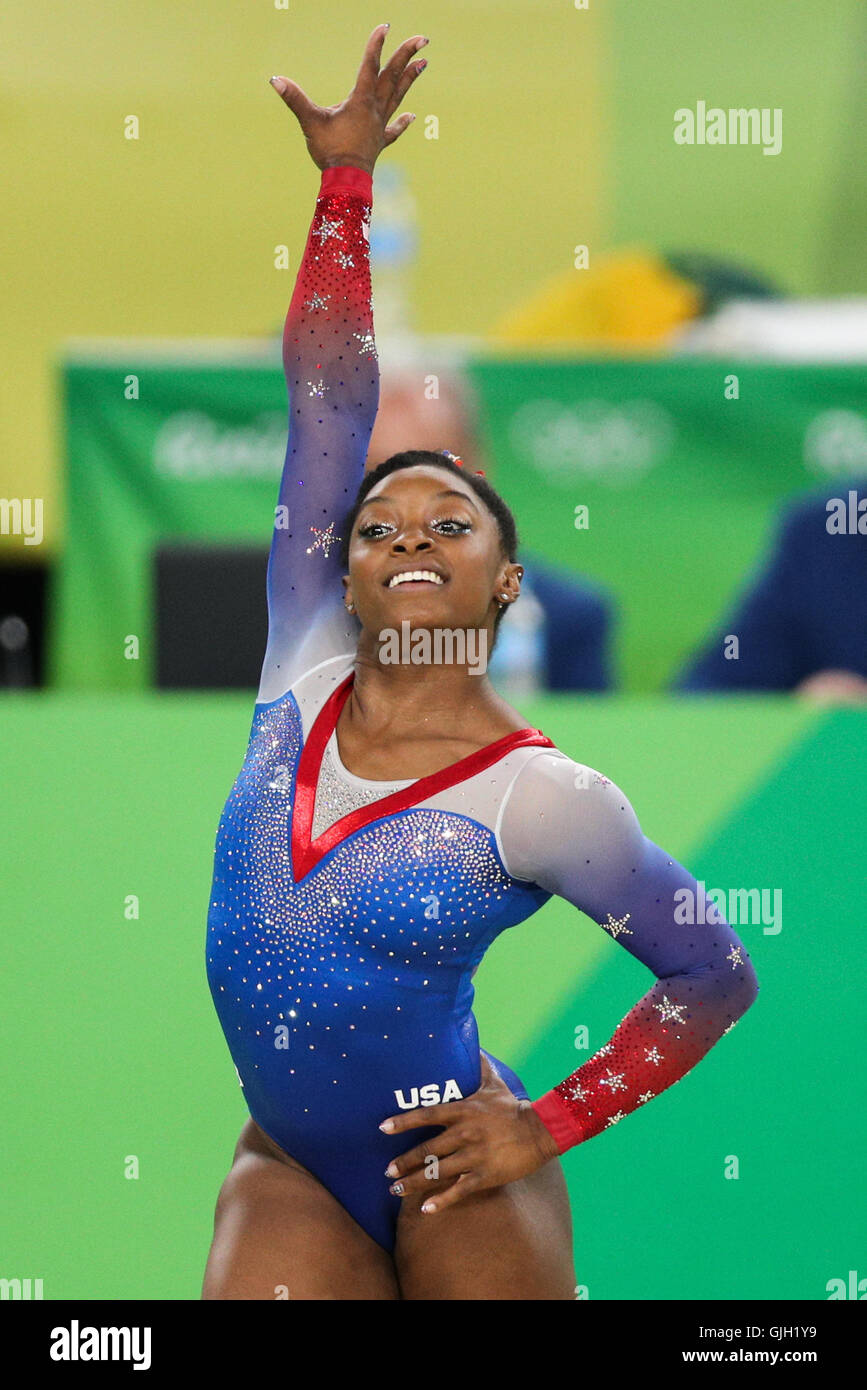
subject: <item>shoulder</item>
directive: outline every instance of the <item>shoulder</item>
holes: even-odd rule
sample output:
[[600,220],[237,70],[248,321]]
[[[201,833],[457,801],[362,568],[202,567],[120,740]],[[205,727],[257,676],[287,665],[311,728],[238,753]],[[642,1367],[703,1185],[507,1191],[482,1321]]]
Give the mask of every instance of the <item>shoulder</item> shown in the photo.
[[556,885],[581,862],[590,876],[604,864],[607,868],[637,858],[645,840],[635,812],[624,791],[611,779],[593,767],[574,760],[557,748],[546,749],[525,763],[513,781],[503,805],[498,829],[505,867],[513,877],[535,881],[555,893],[561,890]]
[[261,687],[256,703],[257,710],[280,704],[289,697],[293,699],[300,713],[305,739],[314,720],[334,691],[354,670],[355,652],[345,652],[320,662],[296,677],[288,687],[272,699],[263,699]]

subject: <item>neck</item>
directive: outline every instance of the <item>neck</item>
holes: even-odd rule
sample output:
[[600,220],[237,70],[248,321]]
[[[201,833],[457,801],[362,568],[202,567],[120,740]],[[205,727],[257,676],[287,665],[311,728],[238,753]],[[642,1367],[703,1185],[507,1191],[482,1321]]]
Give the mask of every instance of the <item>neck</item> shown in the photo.
[[[477,660],[412,662],[406,659],[413,642],[406,642],[402,651],[386,652],[363,631],[354,662],[354,681],[343,713],[350,722],[364,728],[371,736],[387,731],[393,735],[402,729],[411,735],[444,731],[455,734],[481,721],[512,716],[516,713],[495,691],[486,672],[484,654],[490,650],[490,633],[483,628],[478,635],[487,642],[467,643],[467,656],[475,656]],[[417,630],[411,635],[417,645],[422,630]],[[398,658],[393,660],[382,659],[387,655]],[[509,718],[514,727],[521,727]]]

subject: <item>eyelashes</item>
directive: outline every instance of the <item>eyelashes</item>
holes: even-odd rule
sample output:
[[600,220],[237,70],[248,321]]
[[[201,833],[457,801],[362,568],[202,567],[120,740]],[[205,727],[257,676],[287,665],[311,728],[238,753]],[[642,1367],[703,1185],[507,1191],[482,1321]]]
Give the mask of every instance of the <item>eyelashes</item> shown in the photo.
[[[457,532],[453,531],[444,534],[463,534],[472,530],[472,523],[455,517],[437,518],[430,524],[434,527],[451,526],[458,528]],[[365,538],[375,538],[374,532],[388,527],[391,523],[379,522],[372,522],[360,527],[357,534]]]

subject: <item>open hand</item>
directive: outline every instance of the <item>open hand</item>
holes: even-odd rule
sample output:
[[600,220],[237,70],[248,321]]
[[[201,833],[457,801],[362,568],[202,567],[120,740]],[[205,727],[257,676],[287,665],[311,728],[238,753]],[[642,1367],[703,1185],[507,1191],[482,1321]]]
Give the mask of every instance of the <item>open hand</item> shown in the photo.
[[390,1118],[389,1135],[427,1126],[446,1126],[444,1132],[394,1159],[386,1172],[399,1196],[433,1192],[420,1208],[424,1212],[440,1211],[475,1192],[499,1186],[532,1173],[560,1152],[553,1138],[527,1100],[518,1100],[481,1054],[482,1078],[479,1090],[463,1100],[414,1109]]
[[415,117],[411,114],[402,115],[391,124],[387,124],[412,83],[426,65],[409,59],[430,40],[420,35],[410,38],[400,45],[380,73],[379,64],[388,25],[380,25],[373,31],[366,45],[354,88],[347,98],[338,105],[322,107],[311,101],[297,83],[284,77],[272,77],[271,82],[298,119],[312,158],[320,170],[336,165],[347,164],[362,168],[371,174],[378,154],[399,137]]

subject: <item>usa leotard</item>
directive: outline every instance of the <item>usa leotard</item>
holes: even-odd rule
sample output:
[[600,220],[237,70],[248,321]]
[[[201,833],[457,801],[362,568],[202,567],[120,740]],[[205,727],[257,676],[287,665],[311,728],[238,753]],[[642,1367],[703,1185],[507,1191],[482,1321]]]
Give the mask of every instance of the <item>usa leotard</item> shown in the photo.
[[[533,1104],[561,1152],[595,1135],[682,1078],[752,1003],[759,987],[745,947],[726,921],[683,923],[682,890],[698,894],[695,878],[643,834],[629,801],[613,782],[565,755],[538,729],[517,730],[431,776],[385,783],[356,777],[343,767],[334,729],[350,690],[360,625],[344,608],[338,548],[342,527],[361,480],[380,392],[369,271],[370,174],[346,165],[324,171],[284,331],[283,358],[289,394],[289,431],[268,569],[268,642],[246,755],[219,822],[207,934],[207,972],[214,1002],[252,1117],[275,1142],[313,1172],[373,1239],[392,1251],[400,1198],[390,1195],[384,1171],[391,1158],[439,1132],[434,1126],[389,1138],[377,1125],[398,1110],[468,1096],[481,1084],[471,976],[492,940],[558,894],[578,907],[657,977],[600,1050]],[[513,1071],[490,1059],[516,1095],[528,1095]]]

